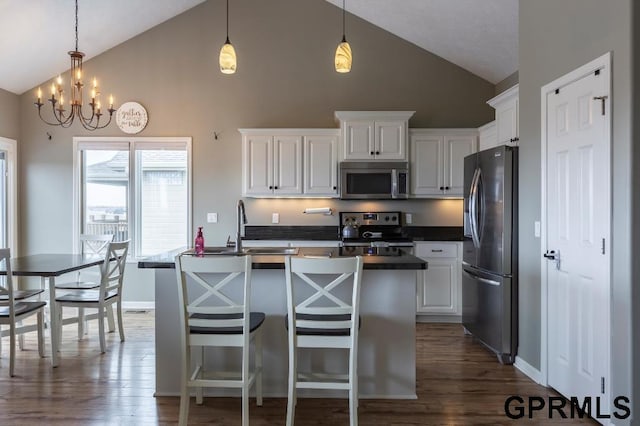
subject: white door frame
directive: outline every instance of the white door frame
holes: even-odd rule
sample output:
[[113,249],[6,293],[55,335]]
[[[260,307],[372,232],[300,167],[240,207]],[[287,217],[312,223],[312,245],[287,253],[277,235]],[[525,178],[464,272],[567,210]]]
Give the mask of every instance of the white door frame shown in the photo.
[[7,151],[7,202],[10,207],[8,212],[9,219],[7,225],[7,240],[11,249],[12,256],[16,256],[19,254],[18,247],[18,236],[17,191],[17,140],[0,137],[0,150]]
[[[547,94],[576,81],[605,67],[611,70],[611,53],[608,52],[592,61],[547,84],[541,88],[541,230],[541,248],[540,259],[542,259],[542,253],[547,247],[547,238],[546,234],[547,224],[546,212],[547,206],[546,192],[547,181],[546,177],[547,169],[546,165],[547,149]],[[542,385],[548,386],[548,335],[547,331],[548,323],[547,296],[548,292],[547,269],[553,263],[546,261],[541,261],[541,319],[540,376]],[[611,378],[611,369],[610,358],[612,340],[611,323],[611,315],[612,309],[611,305],[612,297],[609,301],[609,333],[608,352],[609,366],[608,377]],[[611,162],[611,128],[612,114],[610,113],[606,122],[608,141],[607,146],[609,153],[609,158]],[[610,232],[610,240],[607,244],[609,257],[611,258],[612,234]],[[612,73],[609,72],[608,92],[611,97],[611,84]],[[612,112],[610,97],[606,101],[606,107]],[[612,282],[611,276],[612,268],[609,270],[609,286]],[[610,209],[612,204],[610,190],[610,198],[607,203]],[[609,226],[611,230],[611,219]]]

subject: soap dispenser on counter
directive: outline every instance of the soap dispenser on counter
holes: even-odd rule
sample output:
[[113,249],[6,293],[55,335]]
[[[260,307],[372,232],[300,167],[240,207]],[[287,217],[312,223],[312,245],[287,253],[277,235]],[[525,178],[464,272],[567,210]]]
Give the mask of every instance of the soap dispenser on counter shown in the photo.
[[198,230],[197,235],[195,239],[194,250],[196,255],[199,256],[204,256],[204,249],[205,245],[204,240],[202,229],[202,227],[198,227]]

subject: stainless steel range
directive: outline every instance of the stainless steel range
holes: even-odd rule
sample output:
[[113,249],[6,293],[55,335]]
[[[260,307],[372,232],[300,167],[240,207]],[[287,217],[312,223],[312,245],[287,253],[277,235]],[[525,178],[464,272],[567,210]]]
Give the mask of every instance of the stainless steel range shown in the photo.
[[[387,211],[383,212],[339,212],[341,238],[344,247],[402,247],[409,248],[413,247],[412,239],[402,233],[402,212],[396,211]],[[346,226],[349,232],[343,232]],[[355,224],[356,231],[353,230]]]

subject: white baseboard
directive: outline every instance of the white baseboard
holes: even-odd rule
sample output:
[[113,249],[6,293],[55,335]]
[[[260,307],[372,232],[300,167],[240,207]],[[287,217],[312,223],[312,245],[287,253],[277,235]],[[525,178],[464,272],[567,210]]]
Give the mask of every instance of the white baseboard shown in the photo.
[[155,310],[155,301],[123,301],[122,303],[123,310]]
[[440,315],[428,314],[423,314],[417,313],[416,318],[416,323],[461,323],[462,319],[461,315],[448,315],[444,314]]
[[516,356],[514,367],[515,367],[538,384],[542,384],[542,375],[540,371],[532,366],[528,363],[518,356]]

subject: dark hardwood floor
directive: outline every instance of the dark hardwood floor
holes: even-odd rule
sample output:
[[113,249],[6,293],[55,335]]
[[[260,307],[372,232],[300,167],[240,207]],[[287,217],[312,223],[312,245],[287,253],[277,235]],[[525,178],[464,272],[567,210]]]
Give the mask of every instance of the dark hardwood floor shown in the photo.
[[[3,338],[0,374],[0,425],[60,424],[65,425],[140,425],[177,424],[179,397],[154,397],[155,364],[154,355],[154,312],[141,313],[127,312],[125,316],[126,342],[120,344],[117,332],[107,335],[108,352],[100,355],[96,321],[90,324],[89,336],[81,341],[77,341],[75,325],[65,326],[59,367],[52,370],[49,357],[42,359],[37,356],[36,333],[26,334],[26,351],[17,351],[16,377],[8,376],[8,338]],[[463,333],[460,324],[418,324],[417,361],[417,400],[361,400],[359,410],[360,425],[491,425],[521,423],[534,424],[596,424],[593,420],[561,419],[557,413],[550,421],[547,410],[534,413],[533,419],[512,420],[504,414],[505,399],[511,395],[519,395],[526,401],[529,396],[549,397],[556,393],[537,385],[513,367],[500,365],[495,357]],[[347,399],[299,399],[296,414],[296,425],[347,425],[349,420]],[[205,398],[204,404],[198,407],[192,398],[189,420],[191,424],[240,425],[240,398]],[[251,400],[250,417],[252,425],[283,425],[286,417],[286,398],[265,398],[263,407],[258,407]]]

